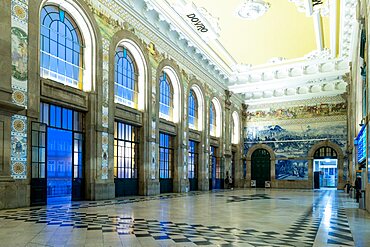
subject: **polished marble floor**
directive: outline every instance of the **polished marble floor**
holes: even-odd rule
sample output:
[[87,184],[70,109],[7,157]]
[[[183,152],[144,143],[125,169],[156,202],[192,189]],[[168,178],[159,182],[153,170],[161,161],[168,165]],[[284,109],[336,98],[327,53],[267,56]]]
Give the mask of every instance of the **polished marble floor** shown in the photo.
[[192,192],[185,194],[170,194],[148,197],[135,197],[93,202],[80,202],[67,205],[52,205],[44,207],[34,207],[0,211],[0,246],[149,246],[370,246],[370,214],[358,208],[358,204],[344,192],[333,190],[298,190],[246,189],[209,192]]

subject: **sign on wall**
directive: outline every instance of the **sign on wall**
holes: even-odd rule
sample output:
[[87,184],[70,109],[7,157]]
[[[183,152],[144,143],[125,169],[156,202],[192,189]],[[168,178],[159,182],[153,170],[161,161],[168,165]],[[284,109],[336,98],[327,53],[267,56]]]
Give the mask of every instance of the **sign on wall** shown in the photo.
[[363,125],[355,141],[355,144],[357,144],[357,161],[358,163],[362,163],[366,158],[366,150],[367,152],[366,143],[367,135],[366,133],[367,129],[366,125]]

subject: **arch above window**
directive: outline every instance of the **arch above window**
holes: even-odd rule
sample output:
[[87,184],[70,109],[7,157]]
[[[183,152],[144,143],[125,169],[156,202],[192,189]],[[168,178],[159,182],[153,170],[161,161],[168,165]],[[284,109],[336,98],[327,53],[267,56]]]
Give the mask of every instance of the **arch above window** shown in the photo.
[[169,77],[166,72],[163,71],[160,77],[159,82],[159,115],[160,117],[168,120],[172,120],[173,110],[173,100],[174,100],[173,96],[173,92],[172,83]]
[[232,114],[232,118],[231,125],[232,126],[231,141],[232,144],[239,144],[240,140],[240,122],[238,113],[235,110]]
[[[124,104],[142,111],[145,109],[145,85],[147,70],[147,68],[144,56],[141,50],[137,44],[133,41],[128,39],[124,39],[117,43],[116,52],[121,48],[120,55],[122,60],[121,61],[126,63],[126,66],[132,65],[132,69],[125,69],[129,67],[123,67],[122,68],[121,73],[124,74],[123,71],[130,72],[131,75],[127,75],[121,82],[122,82],[122,90],[128,92],[131,90],[132,91],[125,96],[135,96],[133,102],[138,102],[133,104],[124,102],[124,94],[119,94],[118,90],[121,86],[115,87],[115,102],[118,103]],[[132,80],[132,76],[135,76],[134,80]],[[135,83],[133,87],[131,83]],[[115,64],[115,71],[116,69],[116,62]],[[126,78],[126,84],[124,83]],[[129,82],[127,85],[127,81]],[[127,98],[131,99],[130,97]],[[116,72],[115,75],[116,78]]]
[[189,93],[188,104],[188,115],[189,127],[195,129],[197,129],[198,125],[198,101],[196,96],[193,90],[191,89]]
[[217,137],[220,137],[221,135],[222,121],[222,110],[221,105],[219,101],[216,97],[214,97],[211,102],[210,106],[213,107],[214,114],[213,119],[211,124],[211,115],[210,118],[210,135]]
[[73,1],[69,0],[62,1],[58,0],[47,0],[44,4],[41,10],[40,17],[40,73],[41,77],[50,79],[66,85],[81,89],[85,91],[91,91],[95,82],[94,74],[96,61],[95,56],[95,49],[96,47],[94,30],[87,16],[82,8]]
[[[176,72],[172,67],[168,66],[164,66],[161,72],[159,80],[159,98],[160,106],[159,113],[160,117],[173,122],[176,123],[180,122],[181,114],[183,111],[181,107],[181,101],[182,97],[181,92],[181,87],[179,78]],[[169,114],[165,112],[167,108],[169,110]],[[167,89],[167,92],[162,91]]]
[[137,69],[135,62],[131,54],[126,47],[122,46],[118,46],[116,49],[115,58],[115,71],[114,75],[115,93],[115,101],[134,108],[137,108],[138,94]]

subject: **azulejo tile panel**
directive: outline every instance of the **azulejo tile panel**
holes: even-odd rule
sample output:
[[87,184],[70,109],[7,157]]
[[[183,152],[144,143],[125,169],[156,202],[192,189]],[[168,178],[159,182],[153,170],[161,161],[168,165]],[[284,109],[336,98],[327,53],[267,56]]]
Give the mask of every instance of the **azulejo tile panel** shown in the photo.
[[11,141],[12,145],[11,146],[11,176],[15,179],[27,179],[27,117],[19,115],[13,115],[11,121]]
[[[28,72],[28,0],[12,0],[11,5],[11,45],[12,67],[12,102],[27,108],[27,94]],[[27,179],[27,117],[19,115],[14,115],[11,119],[11,176],[15,179]]]
[[102,165],[101,178],[104,179],[108,179],[108,141],[109,143],[108,133],[106,132],[102,132]]
[[[108,108],[109,100],[109,40],[105,38],[102,39],[103,47],[103,83],[102,88],[103,93],[102,98],[103,96],[102,113],[102,128],[109,128],[109,106]],[[101,179],[108,179],[108,154],[109,140],[107,132],[102,132],[102,154]]]
[[11,3],[11,36],[12,42],[11,46],[12,62],[12,87],[13,91],[12,98],[13,103],[23,106],[27,107],[27,90],[28,68],[28,0],[13,0]]

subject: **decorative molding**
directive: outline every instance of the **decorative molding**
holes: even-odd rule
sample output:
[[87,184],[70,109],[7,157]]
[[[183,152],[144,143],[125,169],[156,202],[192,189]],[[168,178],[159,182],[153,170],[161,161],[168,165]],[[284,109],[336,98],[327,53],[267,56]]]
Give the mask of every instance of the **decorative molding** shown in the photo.
[[287,60],[286,58],[282,57],[274,57],[270,59],[269,59],[268,63],[276,64],[281,63]]
[[248,105],[247,111],[251,112],[261,110],[267,110],[273,107],[276,108],[285,108],[297,106],[302,105],[313,105],[321,103],[325,104],[325,103],[329,104],[330,103],[340,103],[344,102],[344,101],[341,95],[335,95],[337,96],[321,97],[316,97],[308,99],[300,99],[294,100],[287,102],[271,103],[267,103],[256,105]]
[[304,56],[305,59],[310,60],[327,60],[331,59],[331,53],[330,49],[326,48],[322,50],[315,50],[311,52]]
[[245,2],[236,9],[236,13],[240,18],[250,20],[254,20],[263,15],[267,12],[271,5],[268,3],[262,0],[245,0]]
[[212,16],[205,8],[199,7],[198,8],[198,12],[202,14],[202,15],[208,22],[209,23],[216,34],[219,35],[221,29],[219,25],[219,18]]
[[311,15],[315,12],[319,12],[321,15],[322,16],[328,16],[330,11],[329,10],[329,0],[328,0],[324,3],[323,1],[319,0],[288,0],[291,2],[295,4],[299,12],[306,13],[307,16],[313,16]]
[[[199,48],[199,41],[195,40],[184,34],[182,29],[175,23],[180,18],[171,19],[169,15],[163,11],[163,7],[169,8],[174,12],[173,7],[164,1],[142,0],[130,0],[126,1],[120,0],[84,0],[89,3],[92,9],[98,10],[105,15],[108,16],[110,21],[122,25],[124,24],[135,28],[135,34],[146,43],[154,43],[158,52],[167,54],[184,68],[186,68],[187,73],[193,73],[203,81],[210,83],[219,90],[224,90],[231,70],[225,62],[220,58],[208,47],[204,41],[203,48]],[[207,50],[203,50],[204,46]]]
[[356,26],[357,21],[356,18],[356,7],[359,1],[355,0],[344,0],[340,1],[340,5],[341,4],[340,8],[342,12],[341,14],[340,31],[340,42],[341,40],[340,47],[339,56],[345,59],[351,60],[353,51],[352,46],[355,41],[354,36],[355,36],[357,27]]
[[[352,56],[352,48],[356,31],[356,9],[357,1],[353,0],[345,0],[341,2],[341,18],[340,36],[341,44],[338,58],[333,59],[333,51],[326,49],[312,51],[301,59],[282,61],[273,65],[259,66],[255,67],[249,66],[234,66],[233,71],[229,81],[229,89],[235,93],[245,93],[245,103],[252,104],[263,104],[268,99],[274,102],[294,100],[296,96],[307,98],[326,96],[331,96],[345,92],[347,83],[338,81],[343,76],[350,71],[349,63]],[[300,3],[303,1],[291,1],[296,3]],[[320,9],[326,8],[325,3]]]

